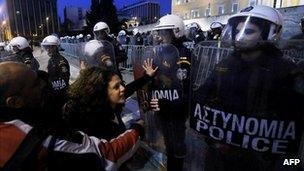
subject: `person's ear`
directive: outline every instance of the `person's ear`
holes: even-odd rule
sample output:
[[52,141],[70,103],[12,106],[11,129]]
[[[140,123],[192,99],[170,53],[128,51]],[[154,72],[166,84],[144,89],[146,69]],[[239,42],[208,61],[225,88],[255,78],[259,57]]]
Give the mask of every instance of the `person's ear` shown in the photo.
[[20,108],[24,106],[24,101],[21,97],[15,96],[11,96],[7,98],[5,102],[6,102],[6,106],[12,108]]

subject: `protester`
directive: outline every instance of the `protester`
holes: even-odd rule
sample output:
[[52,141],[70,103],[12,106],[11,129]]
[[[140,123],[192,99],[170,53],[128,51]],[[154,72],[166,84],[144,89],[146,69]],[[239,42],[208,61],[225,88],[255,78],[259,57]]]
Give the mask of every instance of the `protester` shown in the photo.
[[123,132],[126,128],[121,118],[122,107],[124,106],[125,100],[137,90],[151,80],[156,71],[157,70],[152,68],[152,60],[147,60],[143,67],[146,71],[146,75],[139,79],[132,82],[125,86],[119,76],[112,70],[102,69],[95,67],[93,67],[83,70],[77,80],[70,86],[69,95],[69,100],[66,106],[66,117],[70,122],[72,126],[94,136],[101,137],[109,140]]
[[130,129],[116,138],[109,141],[90,136],[80,131],[70,132],[65,135],[58,136],[56,128],[52,127],[45,127],[48,121],[44,116],[46,111],[40,111],[39,108],[43,107],[43,90],[45,86],[44,81],[39,78],[35,72],[23,64],[14,62],[2,62],[0,65],[0,135],[0,149],[1,153],[0,158],[0,169],[5,171],[10,170],[47,170],[51,171],[64,170],[116,170],[120,163],[128,159],[134,152],[139,142],[139,138],[144,136],[143,127],[139,124],[133,124]]

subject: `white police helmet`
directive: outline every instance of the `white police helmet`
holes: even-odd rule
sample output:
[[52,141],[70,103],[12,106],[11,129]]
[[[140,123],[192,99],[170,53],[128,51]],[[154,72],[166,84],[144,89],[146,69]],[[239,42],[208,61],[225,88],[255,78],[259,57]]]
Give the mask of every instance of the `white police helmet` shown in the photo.
[[132,32],[133,32],[133,35],[137,35],[139,33],[139,29],[138,28],[134,28]]
[[29,44],[26,38],[19,36],[14,38],[9,42],[11,43],[9,43],[12,47],[16,47],[20,50],[24,49],[30,46],[29,45]]
[[53,35],[48,35],[50,36],[45,37],[42,42],[41,45],[44,46],[59,46],[60,44],[60,40],[58,39],[59,38]]
[[258,6],[251,6],[241,10],[241,12],[230,17],[226,26],[223,30],[221,38],[222,38],[222,41],[226,41],[231,42],[236,48],[243,49],[248,49],[256,47],[257,45],[265,43],[277,44],[282,32],[283,18],[281,14],[275,9],[271,7],[267,6],[262,6],[256,5]]
[[176,15],[170,14],[172,15],[167,15],[160,18],[159,21],[158,25],[155,26],[153,30],[159,30],[172,29],[174,32],[176,38],[177,38],[181,37],[185,35],[185,25],[182,18]]
[[0,47],[5,47],[6,45],[6,43],[4,42],[0,42]]
[[114,52],[111,44],[111,49],[106,49],[109,48],[106,43],[108,42],[104,42],[97,40],[91,40],[85,44],[84,51],[85,59],[87,67],[94,67],[109,68],[113,68],[115,67],[114,62],[116,61],[113,61],[114,54],[110,52]]
[[93,29],[93,32],[101,31],[104,30],[108,35],[110,32],[110,30],[108,25],[104,22],[99,22],[97,23],[96,23]]
[[211,31],[212,30],[215,29],[223,29],[223,24],[217,21],[213,22],[212,22],[210,26]]
[[118,33],[118,36],[125,36],[126,35],[126,31],[122,30]]

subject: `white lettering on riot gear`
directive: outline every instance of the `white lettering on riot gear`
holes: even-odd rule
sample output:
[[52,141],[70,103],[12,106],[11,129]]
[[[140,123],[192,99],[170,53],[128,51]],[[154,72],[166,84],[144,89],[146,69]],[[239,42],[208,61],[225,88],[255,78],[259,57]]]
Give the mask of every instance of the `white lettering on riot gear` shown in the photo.
[[54,90],[60,90],[66,88],[66,84],[64,80],[62,79],[58,79],[60,80],[56,80],[52,82],[52,86]]
[[163,98],[167,99],[171,101],[177,100],[179,99],[179,95],[177,90],[175,89],[173,90],[153,90],[152,93],[152,98],[163,99]]
[[240,115],[229,113],[215,109],[205,106],[204,105],[202,109],[200,104],[196,104],[194,112],[194,116],[197,120],[196,123],[196,130],[205,134],[216,140],[221,141],[234,146],[243,148],[247,149],[249,148],[261,152],[286,153],[287,148],[289,141],[294,141],[296,138],[296,125],[295,121],[285,121],[266,119],[262,118],[248,117]]

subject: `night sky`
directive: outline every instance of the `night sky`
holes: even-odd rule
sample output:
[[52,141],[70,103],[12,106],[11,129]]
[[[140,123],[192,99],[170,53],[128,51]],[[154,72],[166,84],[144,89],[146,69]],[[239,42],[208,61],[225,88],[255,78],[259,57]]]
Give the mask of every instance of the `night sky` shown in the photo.
[[[62,21],[63,19],[63,10],[65,6],[72,6],[79,7],[83,7],[87,9],[90,9],[90,6],[91,0],[58,0],[58,13]],[[160,2],[161,10],[161,15],[166,15],[164,14],[170,13],[171,4],[171,0],[156,0],[154,1]],[[121,9],[124,5],[129,5],[133,3],[139,2],[141,0],[114,0],[117,10]]]

